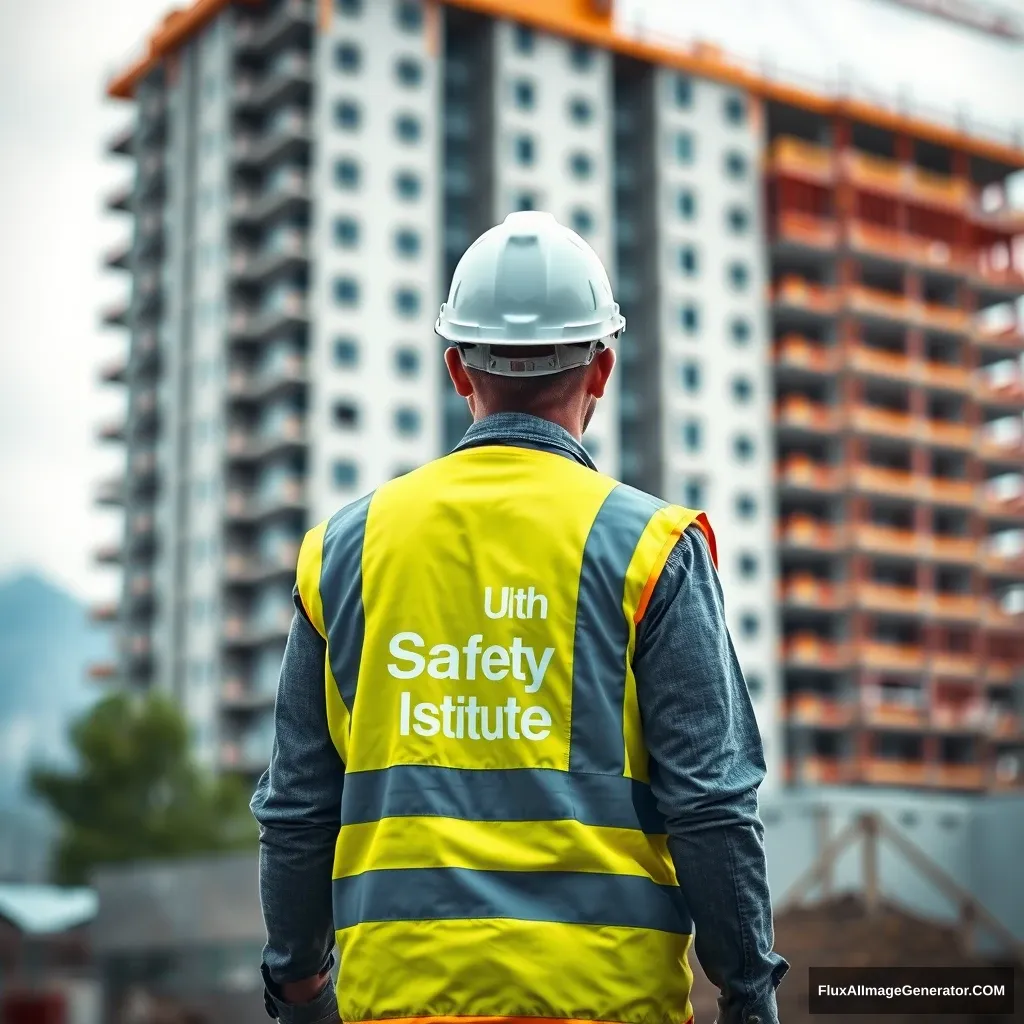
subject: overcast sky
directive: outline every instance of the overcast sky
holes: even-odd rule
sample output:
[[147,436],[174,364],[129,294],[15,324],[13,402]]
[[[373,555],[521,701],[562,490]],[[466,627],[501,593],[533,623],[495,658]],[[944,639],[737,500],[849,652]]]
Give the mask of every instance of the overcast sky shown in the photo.
[[[168,7],[165,0],[37,0],[21,4],[0,2],[0,165],[4,179],[0,194],[0,482],[0,576],[22,568],[34,568],[86,597],[112,595],[115,577],[91,565],[94,547],[117,536],[117,518],[90,506],[96,480],[119,471],[117,449],[104,452],[93,440],[98,421],[119,415],[119,398],[95,383],[99,363],[122,350],[117,334],[98,328],[98,313],[104,302],[123,293],[124,283],[98,269],[103,248],[127,234],[128,224],[102,212],[102,195],[129,176],[129,167],[103,155],[103,141],[127,116],[127,109],[103,99],[102,86],[112,68],[120,66]],[[856,33],[841,25],[840,13],[882,8],[881,0],[743,0],[619,0],[632,16],[641,2],[648,7],[647,22],[680,30],[679,14],[718,13],[706,31],[728,47],[734,31],[736,47],[798,65],[806,54],[819,61],[845,38],[869,49],[888,38],[856,21]],[[928,36],[914,32],[903,52],[922,55],[906,72],[916,96],[932,89],[928,68],[941,68],[942,100],[956,100],[961,90],[974,116],[1001,123],[1024,111],[1024,48],[1017,48],[1015,61],[993,62],[974,41],[937,55],[920,45]],[[1024,12],[1024,0],[1003,4]]]

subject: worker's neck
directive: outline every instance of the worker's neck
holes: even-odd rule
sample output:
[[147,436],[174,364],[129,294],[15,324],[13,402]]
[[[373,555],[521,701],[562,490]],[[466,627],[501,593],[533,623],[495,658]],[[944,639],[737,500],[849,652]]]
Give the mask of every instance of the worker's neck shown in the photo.
[[562,409],[547,409],[523,410],[496,408],[483,408],[478,405],[474,412],[474,420],[477,422],[491,415],[504,412],[512,412],[524,415],[530,415],[553,423],[563,428],[579,442],[582,443],[583,430],[580,416]]

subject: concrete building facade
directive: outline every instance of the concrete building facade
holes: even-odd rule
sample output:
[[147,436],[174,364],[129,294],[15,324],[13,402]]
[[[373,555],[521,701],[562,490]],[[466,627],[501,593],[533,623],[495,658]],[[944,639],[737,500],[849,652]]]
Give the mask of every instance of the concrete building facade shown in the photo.
[[303,530],[382,482],[451,448],[469,422],[464,403],[449,388],[432,326],[458,258],[475,236],[516,208],[546,209],[587,237],[606,262],[629,325],[619,347],[619,378],[584,439],[601,469],[674,501],[707,508],[718,535],[728,619],[765,741],[770,783],[877,783],[972,790],[1024,787],[1024,732],[1012,685],[1024,656],[1018,598],[1024,586],[1022,327],[1014,312],[997,333],[983,329],[985,311],[1012,309],[1024,286],[1012,244],[1024,223],[998,196],[1005,178],[1024,167],[1024,151],[879,108],[777,85],[739,70],[716,51],[659,46],[617,34],[608,4],[498,0],[432,3],[415,0],[203,0],[160,26],[140,60],[111,83],[110,94],[133,103],[133,121],[111,146],[131,158],[136,177],[109,204],[132,215],[133,241],[108,261],[132,272],[132,301],[106,315],[131,335],[127,359],[106,375],[129,386],[128,421],[105,432],[127,446],[126,477],[104,486],[100,499],[125,506],[123,598],[115,610],[123,658],[96,674],[174,691],[186,709],[204,758],[221,768],[259,771],[270,752],[274,687],[288,625],[295,558]]

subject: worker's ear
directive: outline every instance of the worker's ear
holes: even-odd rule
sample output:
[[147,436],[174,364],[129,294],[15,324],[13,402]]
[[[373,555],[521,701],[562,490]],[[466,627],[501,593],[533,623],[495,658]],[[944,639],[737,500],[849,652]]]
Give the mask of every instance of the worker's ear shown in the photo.
[[605,348],[597,352],[588,369],[587,384],[587,394],[598,399],[603,397],[616,360],[614,351],[610,348]]
[[451,379],[457,393],[460,397],[468,398],[473,395],[473,386],[457,348],[453,346],[446,349],[444,355],[445,362]]

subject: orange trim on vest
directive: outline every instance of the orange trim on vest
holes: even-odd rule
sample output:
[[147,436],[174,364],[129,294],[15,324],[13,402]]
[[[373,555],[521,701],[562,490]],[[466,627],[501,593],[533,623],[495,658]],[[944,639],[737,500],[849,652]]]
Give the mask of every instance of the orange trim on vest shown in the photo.
[[[681,534],[673,532],[669,537],[659,554],[641,594],[634,617],[634,625],[638,625],[642,620],[656,584],[671,552]],[[701,512],[694,519],[691,525],[697,525],[701,530],[708,544],[713,563],[717,570],[717,548],[715,538],[709,522],[705,513]]]

